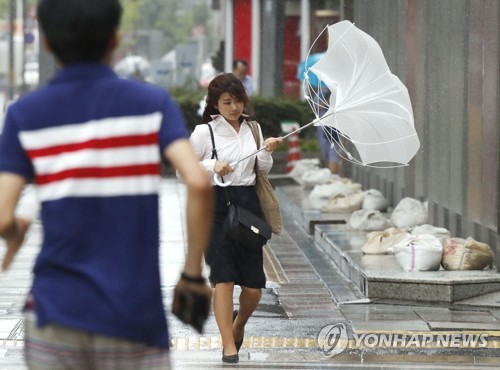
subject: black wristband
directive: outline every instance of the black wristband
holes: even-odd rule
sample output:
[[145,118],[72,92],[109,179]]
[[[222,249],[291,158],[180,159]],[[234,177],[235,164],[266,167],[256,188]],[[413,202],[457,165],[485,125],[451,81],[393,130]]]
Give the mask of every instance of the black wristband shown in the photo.
[[206,280],[202,275],[195,277],[190,276],[183,272],[182,274],[181,272],[181,279],[191,283],[205,284],[206,282]]

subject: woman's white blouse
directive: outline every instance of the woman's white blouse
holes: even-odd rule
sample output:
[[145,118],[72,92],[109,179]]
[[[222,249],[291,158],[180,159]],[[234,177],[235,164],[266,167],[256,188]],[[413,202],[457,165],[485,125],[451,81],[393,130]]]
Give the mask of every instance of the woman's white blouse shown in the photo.
[[[219,161],[222,161],[230,164],[243,158],[257,151],[256,143],[249,124],[244,120],[238,133],[221,115],[213,116],[213,120],[209,123],[212,127],[214,134],[215,144]],[[232,181],[233,186],[245,186],[254,185],[256,176],[254,169],[256,156],[258,158],[258,169],[269,173],[273,163],[271,152],[264,150],[255,155],[239,163],[234,167],[234,171],[223,177],[225,181]],[[201,124],[196,126],[194,131],[191,135],[190,140],[195,152],[199,159],[202,166],[212,178],[212,184],[215,185],[213,178],[216,159],[212,159],[212,145],[209,128],[206,124]],[[263,137],[259,124],[259,131],[261,146],[263,145]]]

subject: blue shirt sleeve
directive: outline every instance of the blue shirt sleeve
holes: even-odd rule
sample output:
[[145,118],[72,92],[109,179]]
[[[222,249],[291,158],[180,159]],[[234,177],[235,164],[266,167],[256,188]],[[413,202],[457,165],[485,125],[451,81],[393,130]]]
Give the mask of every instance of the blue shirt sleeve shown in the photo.
[[29,180],[34,177],[34,173],[33,166],[26,152],[22,146],[19,137],[19,129],[15,121],[12,111],[14,107],[13,105],[8,111],[5,119],[3,131],[0,136],[0,172],[7,172],[17,174]]
[[173,142],[179,139],[188,139],[189,135],[186,126],[185,121],[179,108],[169,95],[167,93],[163,109],[163,117],[160,129],[159,136],[160,148],[163,154],[164,149]]

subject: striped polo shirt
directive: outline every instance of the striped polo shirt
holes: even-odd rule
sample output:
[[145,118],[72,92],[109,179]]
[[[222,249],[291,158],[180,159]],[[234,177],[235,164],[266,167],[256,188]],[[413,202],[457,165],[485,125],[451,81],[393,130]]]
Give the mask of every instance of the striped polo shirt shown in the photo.
[[143,83],[119,79],[110,68],[99,64],[77,64],[62,69],[47,86],[25,96],[9,108],[0,140],[0,171],[18,174],[35,182],[41,206],[41,218],[44,234],[41,250],[34,267],[34,281],[32,287],[38,326],[55,323],[84,331],[142,342],[152,346],[168,347],[168,334],[160,287],[159,258],[159,220],[158,197],[161,154],[171,142],[188,136],[181,113],[166,91]]

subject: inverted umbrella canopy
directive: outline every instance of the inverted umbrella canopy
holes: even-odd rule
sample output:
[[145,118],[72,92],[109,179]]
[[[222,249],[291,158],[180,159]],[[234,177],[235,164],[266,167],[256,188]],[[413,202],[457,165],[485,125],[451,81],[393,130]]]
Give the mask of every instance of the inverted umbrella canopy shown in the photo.
[[342,138],[354,143],[359,159],[342,145],[340,147],[347,159],[365,165],[390,162],[405,165],[416,155],[420,145],[414,126],[413,113],[408,91],[399,78],[391,73],[380,47],[374,39],[348,21],[342,21],[328,27],[328,48],[323,57],[306,70],[317,76],[319,83],[324,83],[332,93],[327,102],[313,97],[315,91],[306,79],[304,85],[306,96],[315,114],[319,111],[318,105],[328,110],[320,118],[317,114],[315,125],[332,126],[339,132]]
[[[379,45],[372,37],[357,28],[350,21],[343,21],[327,27],[329,39],[328,50],[316,61],[305,61],[302,73],[305,96],[317,119],[282,137],[283,139],[313,124],[324,128],[327,137],[333,146],[346,160],[366,166],[383,168],[407,165],[421,146],[414,127],[413,112],[408,92],[404,85],[390,70]],[[239,163],[253,156],[265,148],[261,148],[255,152],[230,164],[233,168]],[[350,148],[343,145],[346,140],[354,145],[356,153],[351,153]],[[220,182],[215,174],[214,181],[220,186],[229,186],[231,182]]]

